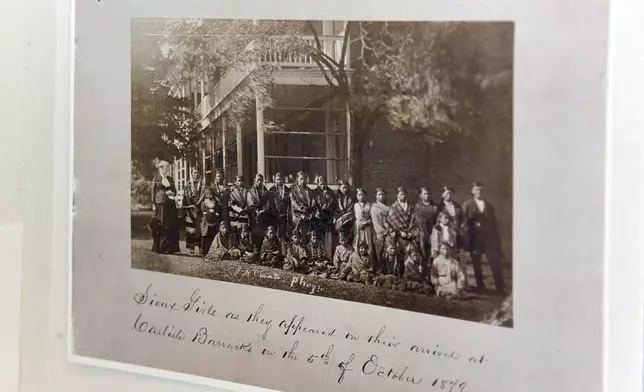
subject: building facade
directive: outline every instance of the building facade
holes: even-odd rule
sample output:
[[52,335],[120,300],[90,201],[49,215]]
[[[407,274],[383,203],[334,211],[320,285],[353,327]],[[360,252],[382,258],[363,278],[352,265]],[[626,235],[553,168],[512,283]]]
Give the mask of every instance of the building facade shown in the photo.
[[[269,107],[263,107],[257,99],[254,108],[249,112],[247,121],[240,125],[233,125],[227,118],[231,97],[249,82],[250,72],[234,69],[223,74],[219,80],[201,80],[173,89],[173,93],[182,97],[191,97],[203,130],[202,144],[198,156],[188,159],[175,159],[173,166],[174,174],[179,190],[183,189],[188,178],[191,168],[196,166],[203,174],[207,183],[212,183],[215,171],[223,171],[228,182],[233,182],[235,175],[242,175],[248,185],[255,173],[262,173],[270,183],[278,171],[291,183],[298,171],[304,171],[312,183],[318,175],[326,176],[330,184],[337,184],[347,173],[351,139],[350,112],[332,100],[330,88],[321,71],[311,57],[267,48],[261,56],[261,61],[277,66],[271,72],[273,81],[269,89],[273,104]],[[342,57],[344,30],[348,24],[341,21],[319,21],[315,27],[324,52],[328,56],[339,62]],[[344,58],[346,71],[351,73],[351,55],[348,47]],[[303,39],[315,44],[313,35],[302,35]]]

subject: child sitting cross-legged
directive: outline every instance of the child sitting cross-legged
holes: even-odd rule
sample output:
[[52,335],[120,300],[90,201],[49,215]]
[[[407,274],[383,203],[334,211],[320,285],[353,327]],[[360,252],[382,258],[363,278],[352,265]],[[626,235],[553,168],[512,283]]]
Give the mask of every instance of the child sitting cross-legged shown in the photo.
[[238,242],[237,247],[241,254],[241,260],[248,263],[254,263],[257,261],[258,255],[257,249],[252,243],[249,230],[247,224],[242,224]]
[[404,267],[403,281],[405,290],[417,292],[425,294],[432,294],[432,287],[424,281],[421,269],[421,256],[418,250],[413,244],[407,247],[407,256]]
[[338,240],[339,244],[336,246],[333,258],[333,272],[340,272],[348,264],[350,256],[353,252],[353,248],[348,243],[348,237],[343,233],[338,234]]
[[373,278],[372,261],[369,255],[367,242],[361,241],[358,245],[358,251],[353,253],[350,257],[349,261],[342,271],[338,275],[336,278],[342,280],[364,283],[370,286],[373,282]]
[[240,258],[241,254],[240,250],[235,245],[234,237],[230,233],[228,226],[224,221],[219,224],[219,231],[212,244],[206,257],[207,260],[215,261],[224,260],[236,260]]
[[381,258],[382,262],[382,269],[384,274],[377,276],[374,280],[374,285],[385,288],[400,288],[399,283],[403,276],[404,268],[404,263],[402,262],[402,258],[400,254],[393,243],[387,243],[385,249]]
[[466,281],[465,275],[458,261],[452,257],[452,248],[448,242],[442,242],[439,247],[439,256],[436,257],[433,262],[431,276],[431,281],[434,286],[436,295],[447,298],[459,297],[465,287]]
[[385,275],[393,275],[399,279],[403,278],[404,269],[404,265],[403,256],[397,251],[396,246],[392,243],[387,243],[384,253],[382,257],[383,261],[383,269],[385,269]]
[[267,230],[266,235],[263,241],[260,254],[261,258],[261,264],[266,266],[277,267],[282,265],[282,261],[283,257],[281,250],[281,245],[276,235],[276,230],[274,226],[269,226]]
[[290,243],[287,246],[286,258],[283,265],[283,269],[301,273],[308,273],[310,269],[308,263],[307,253],[305,247],[301,243],[300,235],[297,231],[293,231]]
[[308,263],[311,270],[310,274],[319,276],[325,278],[329,276],[330,259],[329,258],[325,247],[315,231],[311,231],[309,242],[306,247],[306,251]]

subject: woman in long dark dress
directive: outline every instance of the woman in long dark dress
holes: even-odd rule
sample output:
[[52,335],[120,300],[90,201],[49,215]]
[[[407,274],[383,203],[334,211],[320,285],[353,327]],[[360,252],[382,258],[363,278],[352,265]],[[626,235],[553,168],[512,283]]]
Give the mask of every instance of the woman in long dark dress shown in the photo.
[[151,193],[153,204],[153,216],[157,223],[153,235],[153,251],[159,253],[173,254],[179,252],[179,222],[175,203],[176,189],[174,182],[170,174],[170,165],[167,161],[162,161],[157,164],[160,173],[154,177],[151,188]]

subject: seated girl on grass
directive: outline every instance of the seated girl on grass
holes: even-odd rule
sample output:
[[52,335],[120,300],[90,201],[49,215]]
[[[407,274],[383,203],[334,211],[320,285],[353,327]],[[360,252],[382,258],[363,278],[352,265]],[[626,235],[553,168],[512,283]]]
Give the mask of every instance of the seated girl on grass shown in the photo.
[[300,236],[297,231],[293,231],[290,241],[287,246],[286,258],[283,265],[283,269],[301,273],[308,273],[309,271],[307,253],[305,247],[302,245]]
[[465,288],[466,282],[465,275],[459,263],[452,255],[452,247],[450,243],[442,242],[439,247],[439,255],[434,259],[431,274],[431,281],[435,289],[435,295],[448,298],[459,297]]
[[350,257],[349,262],[339,274],[331,277],[341,280],[363,283],[370,285],[373,283],[373,266],[372,261],[369,255],[369,248],[366,242],[363,241],[358,244],[358,251],[353,253]]
[[257,248],[253,246],[250,235],[250,232],[247,224],[242,224],[238,242],[237,246],[241,254],[241,260],[245,262],[251,263],[255,263],[258,257],[258,253]]
[[309,273],[325,278],[329,276],[329,268],[331,265],[325,246],[318,236],[316,232],[312,231],[310,234],[310,240],[306,247],[306,251],[308,263],[312,271]]
[[403,281],[405,290],[427,294],[431,294],[433,290],[429,284],[424,281],[421,266],[421,255],[417,248],[412,244],[410,244],[407,249],[407,256],[404,267]]
[[343,233],[338,234],[338,240],[339,244],[336,246],[333,258],[333,266],[334,272],[340,272],[348,264],[350,256],[353,252],[353,248],[348,243],[348,237]]
[[228,226],[224,221],[219,224],[219,231],[212,244],[206,257],[206,259],[211,261],[228,260],[236,260],[240,258],[241,254],[240,250],[235,245],[234,237],[230,233]]
[[261,260],[261,264],[266,266],[277,267],[282,265],[283,256],[281,250],[281,245],[276,235],[276,230],[274,226],[269,226],[262,244],[260,254]]

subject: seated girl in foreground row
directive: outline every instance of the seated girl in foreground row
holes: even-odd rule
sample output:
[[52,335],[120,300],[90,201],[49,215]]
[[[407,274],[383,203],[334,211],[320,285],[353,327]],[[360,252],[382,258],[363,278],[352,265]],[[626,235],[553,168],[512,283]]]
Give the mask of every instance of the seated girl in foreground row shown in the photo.
[[239,240],[237,246],[241,254],[241,261],[253,263],[257,262],[258,257],[258,253],[257,248],[253,246],[250,235],[250,232],[247,224],[241,224],[241,231],[239,236]]
[[405,262],[403,278],[404,286],[404,290],[417,292],[425,294],[432,294],[432,287],[424,281],[421,269],[421,256],[418,250],[414,245],[409,245],[407,253],[407,258]]
[[339,233],[338,238],[339,245],[336,246],[333,259],[334,269],[337,272],[341,271],[348,264],[350,256],[353,252],[353,248],[348,244],[348,237],[343,233]]
[[344,268],[337,276],[335,275],[332,277],[337,279],[363,283],[370,285],[373,283],[373,279],[372,260],[370,259],[368,250],[369,248],[366,242],[363,241],[358,244],[358,251],[353,253],[350,258],[348,263]]
[[295,230],[292,235],[291,240],[287,247],[286,257],[283,265],[283,269],[288,270],[293,270],[294,272],[307,273],[309,272],[308,260],[306,250],[304,246],[301,243],[300,234]]
[[282,265],[283,256],[281,250],[281,245],[276,235],[276,230],[274,226],[269,226],[262,244],[260,254],[261,260],[261,264],[267,266],[276,267]]
[[228,225],[224,222],[219,223],[219,231],[214,240],[206,257],[207,260],[215,261],[222,260],[236,260],[240,258],[241,254],[240,250],[236,248],[234,238],[229,232]]
[[312,270],[310,274],[321,276],[319,277],[326,278],[329,274],[330,261],[325,247],[315,231],[310,232],[310,240],[306,247],[306,251],[308,263]]
[[465,287],[466,283],[465,275],[457,260],[452,257],[452,248],[449,243],[442,242],[439,247],[439,256],[436,257],[433,262],[431,276],[431,281],[434,286],[436,295],[448,298],[456,297],[460,296],[462,291]]

